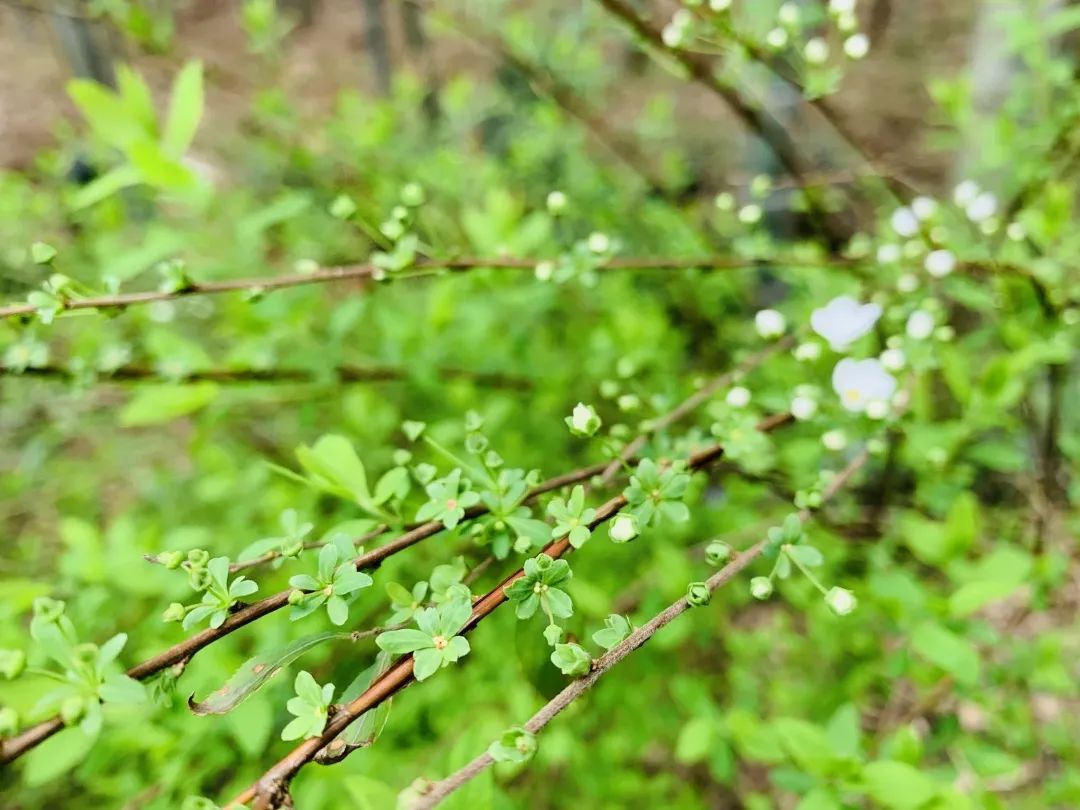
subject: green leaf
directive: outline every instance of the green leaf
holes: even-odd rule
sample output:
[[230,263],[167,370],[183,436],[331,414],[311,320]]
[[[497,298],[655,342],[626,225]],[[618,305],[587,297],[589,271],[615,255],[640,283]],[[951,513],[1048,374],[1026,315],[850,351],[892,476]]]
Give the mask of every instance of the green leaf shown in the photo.
[[351,497],[359,503],[370,502],[371,498],[367,484],[366,471],[353,446],[346,438],[336,435],[326,435],[318,439],[312,447],[302,446],[295,451],[300,463],[307,471],[315,476],[316,483],[326,490],[345,497]]
[[162,139],[162,147],[165,152],[176,158],[181,157],[188,148],[196,133],[203,111],[203,73],[201,61],[192,61],[185,65],[174,82],[167,116]]
[[902,762],[883,760],[868,764],[863,771],[862,777],[865,789],[868,795],[883,806],[896,810],[911,810],[919,807],[927,802],[938,793],[938,785],[917,768]]
[[133,167],[129,165],[124,165],[112,169],[71,194],[68,205],[75,212],[91,206],[113,195],[122,189],[137,185],[141,182],[139,172]]
[[678,735],[675,748],[675,758],[678,762],[690,764],[704,760],[708,755],[715,732],[715,721],[709,716],[699,716],[693,718],[684,724]]
[[150,142],[140,142],[133,145],[129,151],[130,160],[142,181],[148,185],[167,191],[182,191],[194,188],[197,184],[196,175],[186,166],[178,160],[165,153],[157,144]]
[[142,683],[124,674],[115,674],[106,678],[99,689],[99,697],[104,701],[109,703],[130,704],[136,704],[145,702],[147,698],[146,689]]
[[236,671],[222,687],[215,691],[203,702],[196,702],[193,697],[189,698],[188,705],[192,712],[198,715],[219,715],[228,713],[261,688],[272,678],[307,651],[324,642],[349,638],[350,633],[334,632],[325,632],[296,640],[288,645],[264,652],[249,659]]
[[151,385],[139,388],[137,393],[120,412],[119,421],[123,427],[134,427],[161,424],[198,411],[210,403],[219,391],[217,385],[211,382],[198,382],[200,383]]
[[75,79],[68,83],[67,92],[89,125],[95,136],[108,145],[125,152],[135,143],[149,140],[153,136],[140,119],[142,114],[138,109],[133,110],[117,95],[96,81],[81,79]]
[[819,774],[824,773],[834,758],[830,742],[823,729],[809,722],[796,718],[777,718],[772,724],[783,747],[797,765],[810,773]]
[[119,94],[127,111],[133,120],[137,121],[141,129],[151,137],[155,136],[157,129],[157,121],[152,97],[149,87],[142,76],[127,65],[121,63],[116,66],[116,74]]
[[916,627],[911,636],[911,646],[920,655],[955,677],[958,682],[970,686],[978,683],[981,669],[981,663],[977,652],[970,642],[933,622],[924,622]]
[[32,261],[36,264],[42,265],[47,264],[53,260],[57,254],[56,249],[48,243],[37,241],[32,244],[30,250]]
[[432,647],[431,636],[417,629],[407,628],[405,629],[384,632],[377,637],[376,643],[379,648],[393,654],[406,654],[414,651]]
[[[392,701],[388,699],[379,704],[376,708],[365,712],[334,739],[343,741],[348,748],[367,747],[374,743],[388,720]],[[343,692],[340,699],[340,703],[348,703],[360,695],[379,677],[388,670],[392,662],[392,655],[384,651],[378,653],[373,664],[361,672]],[[334,744],[330,743],[331,753]]]
[[69,728],[61,731],[34,749],[27,755],[22,773],[22,779],[28,787],[37,787],[51,782],[69,771],[81,762],[89,753],[95,744],[95,737],[87,735],[77,728]]

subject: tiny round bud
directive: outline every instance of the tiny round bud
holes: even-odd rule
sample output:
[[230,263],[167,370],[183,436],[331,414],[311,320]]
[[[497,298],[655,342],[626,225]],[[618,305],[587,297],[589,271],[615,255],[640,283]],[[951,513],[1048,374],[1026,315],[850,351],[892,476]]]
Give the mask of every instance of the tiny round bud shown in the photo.
[[897,290],[903,293],[911,293],[918,289],[919,283],[918,277],[912,273],[905,273],[898,278],[897,283]]
[[540,281],[549,281],[553,276],[555,269],[555,264],[551,261],[545,260],[537,263],[535,267],[534,272],[536,279]]
[[937,278],[942,278],[952,273],[956,266],[956,258],[952,252],[944,249],[938,249],[929,253],[925,259],[924,266],[929,274]]
[[304,599],[306,595],[301,589],[294,589],[290,591],[288,598],[288,604],[295,606],[300,604]]
[[868,53],[870,49],[870,42],[868,37],[862,33],[854,33],[844,41],[843,48],[845,54],[850,60],[857,61],[863,59]]
[[706,560],[710,565],[717,566],[723,565],[731,558],[733,551],[731,547],[728,543],[718,540],[714,540],[707,545],[705,549],[705,556]]
[[711,601],[711,592],[708,586],[705,582],[693,582],[688,587],[686,597],[691,606],[705,606]]
[[744,408],[751,402],[751,392],[746,388],[742,386],[735,386],[726,395],[725,400],[728,405],[734,408]]
[[839,452],[846,448],[848,441],[845,433],[839,429],[835,429],[825,432],[821,437],[822,444],[827,449],[834,452]]
[[738,218],[743,224],[752,225],[757,223],[761,220],[763,213],[761,206],[754,204],[749,204],[739,209]]
[[850,591],[846,589],[838,587],[832,587],[824,597],[827,605],[833,612],[839,616],[848,615],[856,609],[857,605],[857,600],[854,594]]
[[610,251],[611,247],[611,243],[610,239],[606,234],[599,232],[593,232],[588,238],[587,243],[588,249],[595,254],[604,254]]
[[882,365],[886,370],[894,372],[902,370],[906,363],[906,356],[902,349],[898,348],[890,348],[883,351],[879,358]]
[[5,649],[0,651],[0,675],[9,680],[19,677],[25,669],[26,665],[26,655],[22,650],[14,649]]
[[546,198],[546,206],[549,213],[553,216],[557,216],[563,212],[567,206],[568,200],[567,196],[561,191],[556,190],[549,193]]
[[774,50],[782,50],[789,44],[789,34],[783,27],[777,27],[772,29],[766,34],[765,41],[767,46]]
[[821,357],[822,349],[820,344],[816,342],[810,341],[798,345],[794,351],[794,355],[797,360],[807,362],[816,360]]
[[934,316],[925,310],[920,309],[915,311],[909,316],[905,330],[908,336],[915,340],[924,340],[930,337],[935,327]]
[[87,710],[87,706],[86,699],[80,695],[70,695],[61,703],[60,710],[61,717],[65,725],[71,726],[76,724],[85,717]]
[[168,551],[157,554],[157,561],[168,569],[173,570],[178,569],[186,556],[180,551]]
[[790,410],[795,420],[804,421],[811,419],[816,413],[818,408],[818,404],[816,400],[810,397],[804,396],[796,396],[791,400]]
[[421,205],[425,202],[426,196],[425,190],[419,183],[413,182],[409,182],[402,188],[400,196],[403,204],[409,207],[417,207]]
[[634,539],[639,533],[637,521],[635,517],[628,513],[619,513],[612,521],[609,530],[609,536],[612,541],[618,543],[624,543]]
[[167,622],[179,622],[183,621],[186,615],[187,611],[184,605],[178,602],[172,602],[162,614],[162,621]]
[[759,576],[751,578],[750,585],[750,592],[753,598],[760,600],[766,600],[772,595],[774,588],[771,578]]
[[786,329],[786,320],[782,314],[774,309],[765,309],[756,313],[755,318],[755,327],[758,333],[762,338],[769,339],[773,339],[782,336]]
[[889,413],[889,403],[885,400],[876,399],[870,401],[866,404],[865,411],[868,418],[876,420],[881,420],[886,418]]
[[829,59],[829,47],[827,42],[822,37],[814,37],[806,42],[803,51],[803,55],[807,63],[814,65],[822,65]]

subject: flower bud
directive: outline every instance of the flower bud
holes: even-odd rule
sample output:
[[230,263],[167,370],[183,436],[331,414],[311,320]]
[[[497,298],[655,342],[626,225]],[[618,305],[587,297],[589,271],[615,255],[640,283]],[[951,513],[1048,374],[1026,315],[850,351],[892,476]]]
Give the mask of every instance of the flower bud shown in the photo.
[[590,405],[579,402],[575,407],[571,415],[564,420],[574,435],[585,436],[591,436],[598,430],[602,423],[594,408]]
[[751,579],[750,584],[750,593],[755,599],[762,600],[768,599],[773,594],[773,584],[770,578],[759,576]]
[[755,326],[757,331],[760,336],[766,339],[770,339],[780,337],[786,331],[786,320],[781,313],[773,309],[765,309],[756,313],[755,318]]
[[0,676],[10,680],[18,677],[24,671],[26,664],[26,655],[22,650],[10,649],[2,649],[0,652]]
[[854,594],[849,590],[838,587],[834,587],[829,590],[825,596],[825,602],[832,611],[839,616],[847,615],[854,611],[857,606],[857,600]]
[[162,614],[162,621],[167,622],[181,622],[185,617],[187,612],[185,606],[178,602],[172,602]]
[[686,597],[690,605],[699,607],[707,605],[711,599],[711,592],[708,586],[705,582],[694,582],[689,585],[687,590]]
[[424,188],[419,183],[413,182],[408,182],[401,190],[400,196],[403,204],[409,207],[417,207],[423,204],[426,199],[426,194]]
[[300,604],[304,599],[306,595],[301,589],[294,589],[290,591],[288,598],[288,604],[295,606]]
[[722,541],[712,541],[705,547],[705,556],[706,560],[710,565],[717,566],[725,564],[732,557],[732,549],[730,545]]
[[85,717],[87,710],[86,699],[80,695],[70,695],[61,703],[60,710],[61,717],[65,725],[71,726],[76,724]]
[[157,554],[157,561],[168,569],[175,570],[179,568],[185,557],[183,553],[179,551],[168,551]]
[[619,513],[612,521],[609,530],[609,536],[612,541],[618,543],[624,543],[634,539],[639,533],[636,517],[627,513]]

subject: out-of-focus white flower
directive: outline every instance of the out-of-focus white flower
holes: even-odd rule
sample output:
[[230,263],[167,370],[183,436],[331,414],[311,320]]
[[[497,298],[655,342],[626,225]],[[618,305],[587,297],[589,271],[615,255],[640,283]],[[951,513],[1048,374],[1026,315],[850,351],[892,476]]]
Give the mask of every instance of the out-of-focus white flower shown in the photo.
[[762,208],[756,204],[749,204],[739,209],[738,218],[743,224],[755,224],[760,221],[763,215]]
[[864,33],[856,33],[844,40],[843,49],[845,54],[849,59],[857,61],[863,59],[868,53],[870,49],[870,40]]
[[956,258],[951,251],[944,249],[939,249],[931,252],[927,255],[924,265],[928,273],[934,277],[941,278],[946,276],[954,271],[956,264]]
[[958,184],[953,191],[953,201],[957,206],[965,208],[979,195],[981,190],[978,184],[971,180],[965,180]]
[[892,372],[900,371],[906,365],[906,356],[902,349],[898,348],[890,348],[883,351],[879,358],[884,368]]
[[839,452],[846,448],[848,440],[846,434],[841,429],[834,429],[826,432],[821,436],[821,441],[824,447],[829,450],[835,452]]
[[844,351],[853,342],[869,332],[882,314],[882,307],[875,303],[861,304],[851,296],[840,296],[829,302],[825,307],[814,310],[811,315],[811,325],[814,331],[827,340],[834,351]]
[[709,5],[712,10],[718,12],[726,11],[730,8],[732,0],[709,0]]
[[1008,225],[1006,232],[1009,239],[1015,241],[1023,241],[1026,237],[1026,230],[1022,224],[1017,222],[1013,222]]
[[856,5],[856,0],[829,0],[829,12],[835,15],[845,14],[849,14],[854,12]]
[[560,191],[556,190],[550,192],[546,198],[546,205],[549,212],[553,215],[558,215],[565,209],[568,202],[566,194]]
[[772,339],[780,336],[786,331],[786,320],[782,314],[776,310],[772,309],[765,309],[758,312],[755,316],[755,327],[760,336],[766,339]]
[[812,361],[818,359],[821,355],[821,348],[820,344],[810,341],[798,345],[794,352],[795,358],[800,361]]
[[775,50],[780,50],[786,47],[789,41],[788,31],[780,27],[772,28],[766,35],[765,40],[767,46]]
[[844,616],[850,614],[857,608],[857,599],[851,591],[840,587],[832,587],[826,594],[824,598],[827,605],[837,616]]
[[714,200],[714,204],[717,209],[723,211],[729,211],[733,210],[735,202],[734,196],[729,192],[722,192],[717,194]]
[[592,232],[588,238],[587,242],[587,246],[590,251],[597,254],[603,254],[608,252],[611,248],[611,242],[610,237],[601,232]]
[[746,387],[740,386],[734,386],[726,395],[725,400],[728,405],[735,408],[744,408],[750,403],[751,397],[751,392]]
[[829,47],[827,42],[822,37],[813,37],[806,42],[803,51],[803,55],[808,64],[815,65],[822,65],[829,59]]
[[890,407],[888,401],[879,399],[877,400],[872,400],[866,404],[865,412],[868,417],[875,420],[885,419],[888,415]]
[[935,326],[934,318],[932,314],[922,309],[918,309],[911,313],[906,324],[906,332],[909,337],[916,340],[923,340],[928,338],[933,333]]
[[897,283],[897,288],[900,292],[905,293],[915,292],[919,285],[919,280],[917,276],[911,273],[905,273],[898,278]]
[[852,412],[864,412],[868,403],[877,400],[888,400],[896,389],[897,383],[895,378],[885,370],[878,359],[855,360],[848,357],[837,363],[833,371],[832,384],[845,409]]
[[924,196],[918,196],[911,201],[911,210],[919,220],[926,220],[932,217],[937,209],[937,203],[934,199]]
[[799,24],[801,17],[800,11],[798,5],[793,2],[786,2],[781,5],[778,11],[777,19],[780,24],[789,27],[793,27]]
[[836,16],[836,28],[842,33],[850,33],[855,32],[858,28],[858,19],[854,13],[843,13]]
[[535,277],[540,281],[548,281],[553,277],[555,266],[552,261],[545,260],[538,263],[537,264],[534,270]]
[[915,235],[919,232],[919,223],[918,219],[910,208],[902,207],[896,210],[891,216],[890,223],[894,231],[901,236],[907,237],[911,237]]
[[680,8],[673,15],[671,20],[662,30],[661,37],[665,45],[674,48],[682,44],[686,37],[693,22],[693,16],[689,10]]
[[996,213],[998,204],[996,196],[989,192],[982,192],[966,206],[966,214],[971,221],[981,223],[991,218]]
[[790,406],[791,413],[796,420],[803,421],[811,419],[816,413],[818,409],[818,404],[816,400],[807,396],[795,396],[792,400]]

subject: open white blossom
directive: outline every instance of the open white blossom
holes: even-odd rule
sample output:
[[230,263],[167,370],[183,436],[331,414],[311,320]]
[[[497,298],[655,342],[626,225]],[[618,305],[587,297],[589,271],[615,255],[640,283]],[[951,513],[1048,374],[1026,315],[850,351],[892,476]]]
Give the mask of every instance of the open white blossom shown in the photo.
[[898,386],[896,380],[877,359],[854,360],[848,357],[838,362],[833,371],[832,380],[833,386],[845,409],[852,412],[864,412],[869,403],[877,400],[888,401]]
[[956,205],[960,207],[966,207],[979,195],[981,190],[978,184],[971,180],[965,180],[958,184],[953,191],[953,200]]
[[816,414],[818,407],[817,401],[811,397],[802,395],[793,397],[790,406],[790,411],[792,415],[796,420],[803,421],[809,420]]
[[827,605],[833,612],[839,616],[847,615],[853,612],[857,606],[857,599],[851,591],[840,587],[833,587],[825,594],[825,601]]
[[786,329],[786,320],[782,314],[776,310],[772,309],[765,309],[758,312],[755,316],[755,327],[760,336],[767,339],[770,339],[782,336]]
[[924,196],[918,196],[912,200],[910,208],[918,219],[924,221],[931,218],[937,210],[937,203],[934,199]]
[[834,351],[844,351],[849,345],[869,332],[882,314],[882,307],[876,303],[861,304],[851,296],[840,296],[829,302],[825,307],[814,310],[811,315],[811,325],[814,331],[827,340]]
[[751,397],[751,392],[746,387],[740,386],[734,386],[727,394],[725,400],[728,405],[735,408],[741,408],[745,407],[750,403]]
[[926,257],[924,266],[928,273],[934,277],[941,278],[946,276],[954,271],[956,264],[956,258],[951,251],[944,249],[940,249],[930,252]]
[[966,206],[966,213],[969,219],[974,222],[982,222],[989,219],[996,213],[998,204],[997,199],[991,192],[982,192]]
[[856,33],[844,40],[843,48],[845,55],[850,59],[856,61],[863,59],[868,53],[870,49],[870,40],[864,33]]
[[902,207],[896,210],[891,216],[890,223],[894,231],[901,236],[908,237],[915,236],[919,231],[919,220],[910,208]]
[[919,309],[915,311],[910,315],[906,324],[906,332],[909,337],[916,340],[923,340],[929,337],[933,333],[935,326],[934,318],[932,314],[924,310]]

